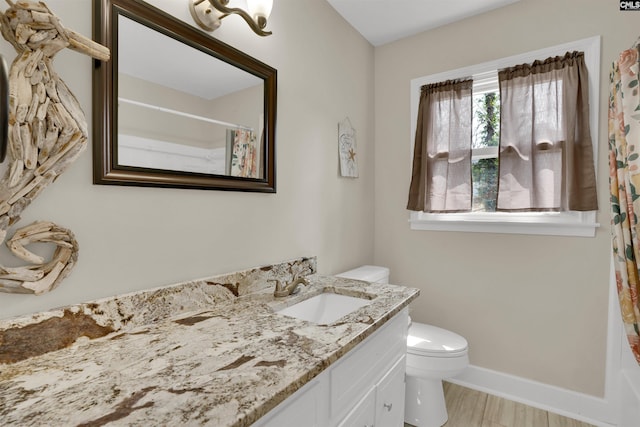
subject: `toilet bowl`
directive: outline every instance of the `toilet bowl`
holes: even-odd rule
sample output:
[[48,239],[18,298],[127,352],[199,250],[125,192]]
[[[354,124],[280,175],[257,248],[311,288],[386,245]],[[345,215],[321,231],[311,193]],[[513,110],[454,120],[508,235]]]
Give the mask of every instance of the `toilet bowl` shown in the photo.
[[448,417],[444,396],[442,380],[459,374],[469,365],[467,340],[459,335],[447,330],[430,325],[410,321],[407,339],[405,402],[405,422],[418,427],[440,427],[447,421]]
[[[440,427],[447,421],[448,417],[444,396],[442,380],[460,374],[468,365],[468,345],[465,338],[448,330],[425,324],[413,322],[409,319],[407,342],[405,399],[405,422],[417,427]],[[380,283],[388,283],[389,277],[389,268],[367,265],[336,275],[342,277]]]

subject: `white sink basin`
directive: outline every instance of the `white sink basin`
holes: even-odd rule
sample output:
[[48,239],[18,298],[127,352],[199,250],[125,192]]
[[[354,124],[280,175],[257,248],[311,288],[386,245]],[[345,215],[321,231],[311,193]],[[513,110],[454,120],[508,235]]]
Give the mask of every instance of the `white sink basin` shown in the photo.
[[323,325],[329,324],[354,311],[370,303],[370,300],[348,296],[332,293],[322,293],[293,305],[277,311],[275,313]]

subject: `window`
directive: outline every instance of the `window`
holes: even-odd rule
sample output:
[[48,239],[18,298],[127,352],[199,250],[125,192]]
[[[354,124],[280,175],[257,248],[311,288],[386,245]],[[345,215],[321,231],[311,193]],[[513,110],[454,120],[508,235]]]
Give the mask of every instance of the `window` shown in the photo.
[[411,228],[419,230],[439,230],[583,236],[594,236],[598,225],[595,221],[595,211],[580,212],[574,211],[552,212],[496,212],[495,204],[498,179],[497,170],[499,130],[499,99],[497,70],[554,56],[560,56],[569,51],[582,51],[589,72],[590,126],[594,156],[597,152],[598,96],[600,37],[587,39],[465,68],[411,80],[411,142],[413,150],[421,87],[438,82],[473,77],[473,110],[471,168],[473,179],[472,195],[473,199],[471,212],[428,213],[412,211],[410,218]]
[[473,188],[472,189],[472,212],[495,212],[498,182],[498,155],[500,103],[497,71],[474,77],[473,86],[472,111],[472,162],[471,171]]

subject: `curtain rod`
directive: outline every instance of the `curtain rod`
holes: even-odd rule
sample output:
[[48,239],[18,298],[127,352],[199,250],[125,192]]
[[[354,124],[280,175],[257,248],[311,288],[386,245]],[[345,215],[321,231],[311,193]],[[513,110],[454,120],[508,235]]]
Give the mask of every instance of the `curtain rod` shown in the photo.
[[253,131],[253,128],[242,125],[226,122],[206,117],[183,112],[141,102],[119,97],[117,101],[130,104],[159,111],[177,115],[190,118],[207,122],[220,125],[244,130]]

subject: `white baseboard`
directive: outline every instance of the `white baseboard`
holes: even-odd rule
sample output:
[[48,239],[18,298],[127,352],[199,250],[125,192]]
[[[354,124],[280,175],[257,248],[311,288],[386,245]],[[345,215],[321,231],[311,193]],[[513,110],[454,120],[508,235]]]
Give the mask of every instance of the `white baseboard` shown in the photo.
[[640,370],[636,369],[632,370],[623,370],[622,375],[621,388],[622,386],[621,399],[621,410],[620,423],[619,427],[637,427],[640,423]]
[[475,366],[469,366],[463,373],[446,381],[521,403],[601,427],[615,427],[617,423],[617,406],[613,405],[604,398],[600,398],[515,376]]

